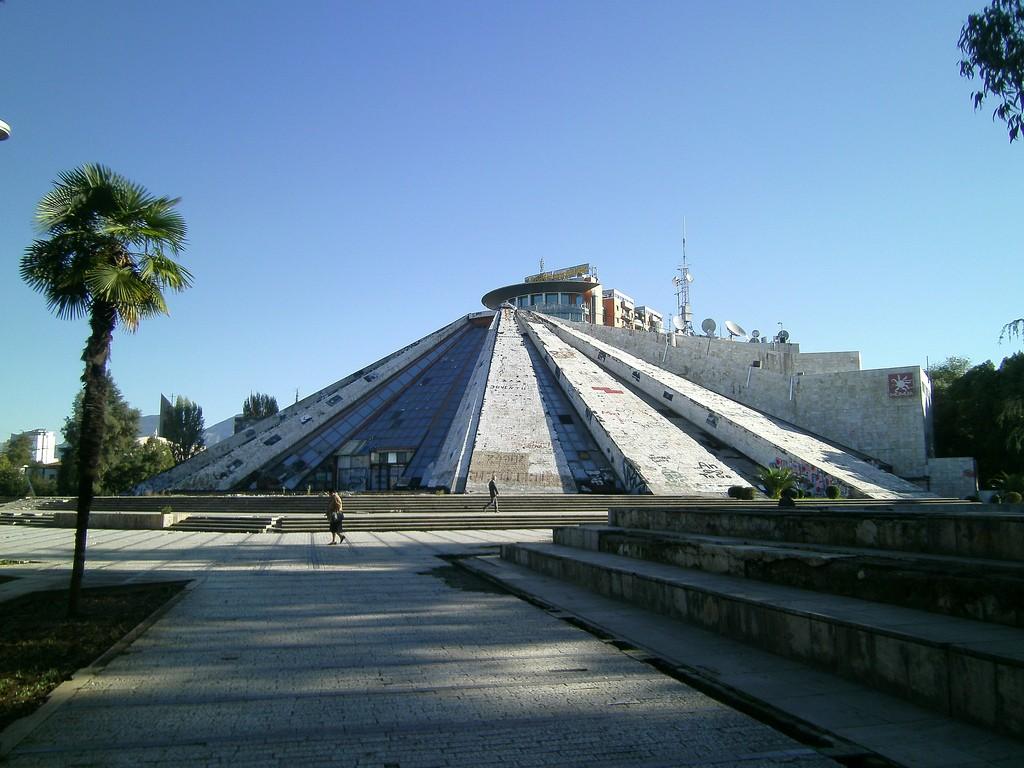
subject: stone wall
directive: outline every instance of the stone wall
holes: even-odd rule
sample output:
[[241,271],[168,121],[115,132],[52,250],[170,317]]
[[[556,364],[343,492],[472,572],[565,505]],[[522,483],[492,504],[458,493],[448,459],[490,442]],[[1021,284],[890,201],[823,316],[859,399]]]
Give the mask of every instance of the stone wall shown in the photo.
[[973,458],[959,457],[949,457],[947,458],[933,458],[928,461],[929,473],[929,490],[939,496],[950,498],[958,498],[962,499],[978,493],[976,463]]
[[[674,348],[669,336],[579,323],[566,323],[574,329],[612,345],[711,390],[889,465],[896,474],[910,478],[924,478],[928,470],[928,400],[929,386],[919,366],[859,371],[859,352],[801,353],[797,344],[752,344],[713,338],[676,336]],[[893,397],[889,389],[893,376],[909,376],[911,393]]]
[[838,485],[846,495],[873,498],[902,498],[923,495],[922,489],[894,475],[887,473],[792,426],[709,390],[651,363],[597,340],[551,318],[545,318],[557,336],[615,375],[659,401],[662,407],[677,413],[691,423],[700,426],[717,439],[764,466],[788,466],[804,479],[818,495],[823,495],[828,485]]

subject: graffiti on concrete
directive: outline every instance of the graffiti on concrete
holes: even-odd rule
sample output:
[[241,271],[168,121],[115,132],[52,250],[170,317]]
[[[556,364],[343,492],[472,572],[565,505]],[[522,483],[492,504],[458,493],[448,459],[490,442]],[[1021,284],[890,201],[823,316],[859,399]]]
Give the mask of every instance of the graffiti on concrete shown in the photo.
[[625,490],[629,493],[646,493],[648,489],[647,485],[634,463],[627,458],[623,456],[623,479]]
[[607,354],[603,351],[599,351],[597,358],[599,362],[604,362],[607,358]]
[[591,388],[596,391],[604,392],[606,394],[624,394],[624,390],[614,389],[609,387],[603,386],[595,386]]
[[707,479],[724,479],[727,477],[725,471],[717,464],[709,462],[699,462],[695,470],[702,476]]
[[635,381],[639,383],[641,380],[641,375],[639,371],[633,370],[632,373],[632,377]]
[[806,493],[816,496],[825,496],[828,485],[834,485],[840,488],[844,496],[849,496],[848,486],[814,466],[800,461],[786,460],[782,457],[775,457],[774,466],[780,468],[789,468],[798,478],[798,486]]

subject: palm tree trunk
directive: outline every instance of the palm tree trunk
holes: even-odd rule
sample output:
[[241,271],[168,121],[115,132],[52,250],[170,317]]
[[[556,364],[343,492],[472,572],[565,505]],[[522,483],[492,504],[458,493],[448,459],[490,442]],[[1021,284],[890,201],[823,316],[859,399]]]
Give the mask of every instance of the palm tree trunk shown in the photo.
[[116,315],[113,306],[97,302],[92,308],[90,319],[91,333],[83,353],[85,368],[82,378],[84,385],[82,419],[80,431],[78,492],[74,559],[69,592],[68,617],[77,616],[84,569],[89,517],[93,500],[95,483],[98,476],[101,451],[103,445],[108,384],[106,372]]

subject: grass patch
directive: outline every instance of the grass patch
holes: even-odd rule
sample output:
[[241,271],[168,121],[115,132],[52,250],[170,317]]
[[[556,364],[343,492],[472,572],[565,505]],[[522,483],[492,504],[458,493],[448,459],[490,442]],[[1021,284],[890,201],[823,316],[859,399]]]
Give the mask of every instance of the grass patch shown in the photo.
[[87,589],[81,592],[79,618],[66,619],[68,592],[64,590],[31,593],[1,604],[0,617],[0,730],[39,707],[53,690],[77,670],[93,662],[185,586],[185,582],[166,582],[157,584]]

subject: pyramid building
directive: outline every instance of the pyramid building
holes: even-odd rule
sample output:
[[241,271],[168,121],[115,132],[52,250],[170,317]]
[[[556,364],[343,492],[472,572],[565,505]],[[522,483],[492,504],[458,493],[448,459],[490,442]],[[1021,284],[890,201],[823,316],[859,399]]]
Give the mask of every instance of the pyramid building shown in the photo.
[[724,498],[731,486],[756,485],[761,466],[792,467],[808,490],[820,494],[831,484],[850,497],[892,499],[926,496],[934,459],[928,459],[928,381],[918,366],[861,372],[858,352],[803,354],[793,343],[750,344],[729,340],[601,324],[608,293],[590,276],[545,274],[483,296],[485,311],[470,313],[222,441],[184,463],[139,485],[135,493],[185,492],[442,490],[453,493],[483,493],[492,475],[503,493],[631,493]]

